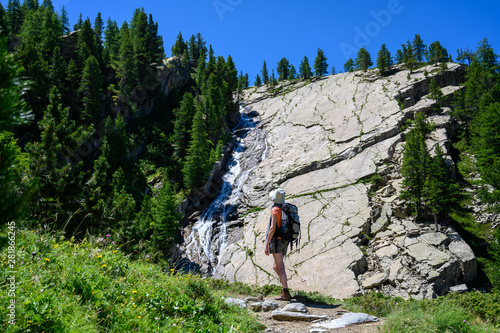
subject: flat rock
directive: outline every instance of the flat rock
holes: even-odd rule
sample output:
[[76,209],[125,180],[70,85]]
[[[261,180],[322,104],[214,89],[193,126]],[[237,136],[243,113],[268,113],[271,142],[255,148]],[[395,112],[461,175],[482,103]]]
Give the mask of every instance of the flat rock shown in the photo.
[[305,314],[300,312],[295,312],[278,310],[274,310],[271,314],[272,318],[276,320],[283,321],[305,321],[324,320],[329,319],[325,316],[321,316]]
[[329,329],[333,329],[345,327],[356,324],[360,324],[368,322],[377,322],[379,318],[363,313],[346,313],[340,318],[329,321],[318,323],[312,324],[312,327],[324,328]]
[[445,234],[438,232],[434,232],[430,233],[426,233],[419,236],[419,240],[424,243],[430,245],[434,246],[438,246],[443,244],[447,245],[450,241],[450,240]]
[[443,252],[432,246],[419,242],[412,245],[408,246],[408,254],[414,258],[419,262],[425,262],[434,267],[439,267],[443,265],[448,262],[452,258],[447,253]]
[[462,285],[458,285],[450,287],[450,292],[464,293],[468,291],[468,287],[464,284],[460,284]]

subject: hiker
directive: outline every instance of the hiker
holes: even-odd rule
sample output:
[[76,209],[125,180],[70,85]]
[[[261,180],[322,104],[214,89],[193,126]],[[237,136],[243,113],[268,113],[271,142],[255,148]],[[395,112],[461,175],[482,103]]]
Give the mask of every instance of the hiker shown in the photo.
[[279,300],[290,300],[290,294],[288,290],[287,277],[283,259],[286,254],[289,243],[288,241],[277,236],[276,230],[281,227],[282,211],[282,206],[285,202],[285,190],[278,188],[269,194],[270,198],[274,203],[271,209],[271,216],[266,235],[265,248],[264,250],[266,255],[272,254],[274,259],[273,269],[277,273],[283,289],[280,296],[275,299]]

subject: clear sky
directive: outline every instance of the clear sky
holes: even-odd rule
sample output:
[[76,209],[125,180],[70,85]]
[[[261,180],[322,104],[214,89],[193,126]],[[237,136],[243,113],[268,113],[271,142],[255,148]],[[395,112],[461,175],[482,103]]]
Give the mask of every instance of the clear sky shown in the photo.
[[[365,45],[374,61],[381,45],[385,42],[392,55],[408,40],[418,33],[427,45],[437,40],[456,58],[456,49],[462,47],[475,48],[480,40],[486,37],[492,45],[496,54],[500,54],[500,2],[496,0],[349,0],[313,0],[307,1],[289,0],[150,0],[141,2],[129,0],[52,0],[55,8],[59,11],[63,4],[69,13],[71,28],[81,13],[93,21],[100,11],[105,21],[110,17],[120,25],[126,20],[130,21],[135,9],[141,7],[158,22],[167,55],[171,53],[171,49],[179,30],[185,39],[200,31],[208,44],[212,44],[216,55],[232,56],[238,70],[249,74],[251,83],[266,60],[269,69],[276,68],[279,60],[284,56],[298,69],[300,61],[306,54],[312,67],[318,47],[322,49],[328,59],[329,72],[333,64],[337,71],[343,71],[343,65],[349,57],[355,58],[357,50]],[[8,0],[0,0],[5,7]]]

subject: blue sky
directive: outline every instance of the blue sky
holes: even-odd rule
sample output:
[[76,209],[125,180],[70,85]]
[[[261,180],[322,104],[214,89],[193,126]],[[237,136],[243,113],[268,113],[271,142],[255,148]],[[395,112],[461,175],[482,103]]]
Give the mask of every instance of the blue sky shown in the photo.
[[[401,45],[418,33],[427,45],[437,40],[456,58],[456,49],[461,46],[475,48],[482,38],[487,37],[496,53],[500,55],[500,2],[496,0],[481,1],[445,0],[313,0],[307,1],[285,0],[151,0],[144,2],[125,0],[52,0],[57,11],[64,5],[69,13],[71,27],[81,13],[93,21],[99,11],[105,20],[109,17],[117,21],[120,27],[124,20],[130,21],[135,8],[144,7],[146,12],[151,13],[159,25],[160,33],[163,37],[167,57],[179,31],[186,39],[200,31],[208,44],[212,44],[216,54],[226,56],[230,54],[235,62],[238,70],[248,74],[252,83],[265,59],[269,68],[275,68],[282,57],[286,57],[297,69],[302,58],[306,55],[312,65],[318,48],[324,50],[330,70],[332,65],[339,71],[343,71],[343,65],[349,57],[355,58],[357,50],[364,44],[374,60],[381,45],[385,42],[393,55]],[[7,0],[0,0],[6,7]]]

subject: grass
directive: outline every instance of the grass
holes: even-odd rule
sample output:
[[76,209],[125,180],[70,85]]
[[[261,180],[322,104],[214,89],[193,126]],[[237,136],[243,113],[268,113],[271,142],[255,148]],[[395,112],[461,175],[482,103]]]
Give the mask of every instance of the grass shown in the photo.
[[345,300],[344,307],[351,311],[364,312],[380,317],[385,317],[385,323],[383,331],[391,333],[402,332],[440,332],[444,333],[453,332],[496,332],[500,325],[500,294],[482,294],[478,292],[473,292],[465,294],[451,294],[431,300],[405,300],[401,298],[385,296],[380,293],[372,292],[365,295]]
[[54,234],[18,230],[16,234],[16,269],[15,298],[9,296],[6,286],[11,275],[8,265],[7,248],[3,245],[0,263],[0,316],[7,319],[8,306],[13,298],[16,302],[16,325],[10,325],[5,319],[0,325],[0,332],[124,332],[130,331],[147,332],[254,332],[262,329],[262,325],[246,310],[228,306],[223,299],[228,290],[212,288],[208,281],[198,276],[181,274],[167,267],[152,263],[147,259],[132,261],[112,241],[113,236],[103,237],[104,241],[99,244],[86,242],[76,243]]
[[[11,276],[8,258],[8,242],[5,237],[0,237],[0,315],[7,319],[8,307],[13,298],[16,303],[16,325],[10,325],[6,319],[0,325],[1,332],[192,332],[257,332],[265,329],[248,310],[230,306],[224,302],[223,297],[248,295],[255,296],[265,296],[278,295],[281,289],[274,285],[256,286],[239,283],[230,283],[226,280],[206,279],[193,275],[178,272],[161,262],[153,263],[148,257],[138,260],[131,260],[113,240],[114,236],[107,235],[88,241],[77,242],[66,239],[59,234],[41,231],[17,230],[16,235],[15,299],[9,293],[9,282],[7,278]],[[368,313],[385,319],[384,332],[492,332],[500,327],[500,293],[483,294],[474,292],[462,295],[452,294],[433,300],[420,301],[389,297],[378,292],[343,300],[343,307],[351,311]],[[294,291],[298,298],[307,302],[337,305],[342,302],[315,292]]]

